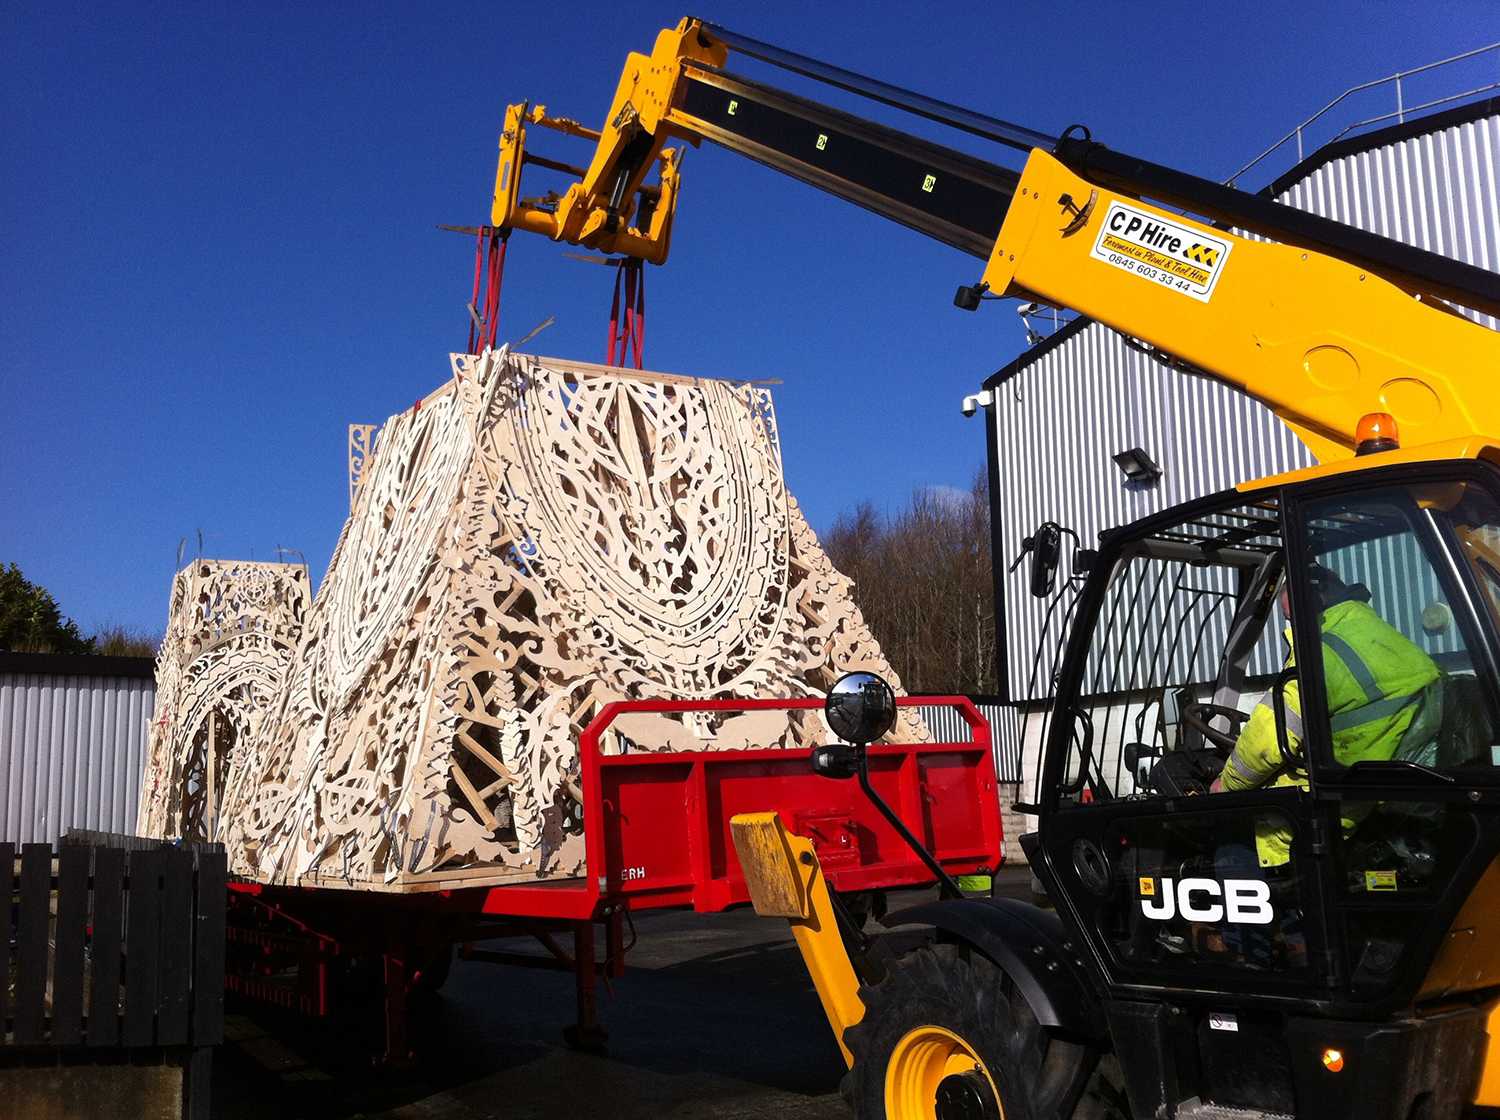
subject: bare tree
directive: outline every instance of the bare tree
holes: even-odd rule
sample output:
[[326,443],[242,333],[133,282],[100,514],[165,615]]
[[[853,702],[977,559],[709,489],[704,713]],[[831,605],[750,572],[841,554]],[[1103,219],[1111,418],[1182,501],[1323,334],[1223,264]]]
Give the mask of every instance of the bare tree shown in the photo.
[[988,477],[981,469],[967,494],[946,488],[917,488],[908,507],[885,517],[867,501],[839,517],[823,539],[835,565],[853,580],[855,600],[909,693],[993,694],[997,688]]

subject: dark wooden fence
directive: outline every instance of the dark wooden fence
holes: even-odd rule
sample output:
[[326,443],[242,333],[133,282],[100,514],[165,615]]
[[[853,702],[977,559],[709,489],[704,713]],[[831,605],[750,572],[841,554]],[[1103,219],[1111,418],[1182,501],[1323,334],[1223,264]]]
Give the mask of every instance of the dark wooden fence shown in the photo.
[[173,847],[134,838],[73,834],[54,852],[50,845],[0,843],[0,867],[11,873],[11,916],[4,1009],[6,1032],[0,1053],[35,1061],[50,1051],[73,1050],[70,1060],[106,1050],[159,1051],[164,1062],[184,1065],[184,1116],[206,1117],[210,1048],[222,1040],[226,878],[225,856],[208,845]]

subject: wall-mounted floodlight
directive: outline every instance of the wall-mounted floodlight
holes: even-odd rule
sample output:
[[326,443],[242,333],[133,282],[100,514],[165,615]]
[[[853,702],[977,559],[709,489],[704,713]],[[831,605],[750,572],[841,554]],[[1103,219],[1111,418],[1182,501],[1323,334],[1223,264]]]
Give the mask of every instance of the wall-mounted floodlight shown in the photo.
[[1113,459],[1130,481],[1145,483],[1154,483],[1160,479],[1163,471],[1144,449],[1136,447],[1113,455]]

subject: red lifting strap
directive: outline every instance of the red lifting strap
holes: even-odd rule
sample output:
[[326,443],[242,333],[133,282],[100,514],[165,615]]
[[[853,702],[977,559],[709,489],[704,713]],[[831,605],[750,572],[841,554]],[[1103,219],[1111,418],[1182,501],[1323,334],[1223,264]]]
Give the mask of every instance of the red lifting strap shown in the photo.
[[[498,322],[498,306],[510,229],[500,230],[494,227],[481,227],[478,237],[473,295],[470,305],[470,328],[467,354],[478,354],[495,346]],[[483,305],[481,310],[481,294],[483,290]]]
[[[626,258],[617,265],[617,276],[610,321],[606,365],[624,366],[631,357],[636,369],[643,369],[644,298],[643,262],[635,258]],[[623,286],[625,315],[622,330],[621,316],[622,288]]]

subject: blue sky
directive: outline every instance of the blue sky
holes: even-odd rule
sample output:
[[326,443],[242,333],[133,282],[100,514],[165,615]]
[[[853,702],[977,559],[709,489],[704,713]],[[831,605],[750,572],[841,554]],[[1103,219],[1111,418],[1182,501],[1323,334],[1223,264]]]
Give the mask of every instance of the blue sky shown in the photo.
[[[159,631],[181,539],[210,556],[274,558],[277,546],[302,551],[320,578],[347,511],[346,424],[382,421],[446,379],[448,351],[464,345],[473,243],[434,227],[486,220],[504,106],[525,98],[596,125],[603,117],[627,50],[642,50],[686,12],[670,4],[76,4],[17,0],[0,9],[0,560],[17,564],[87,630],[112,622]],[[671,260],[647,272],[647,368],[709,376],[783,379],[776,401],[790,486],[818,528],[863,498],[893,509],[919,484],[966,487],[985,456],[982,424],[960,417],[958,399],[1023,348],[1015,305],[989,304],[973,315],[950,306],[955,285],[976,279],[979,262],[707,145],[688,154]],[[1500,4],[754,4],[725,2],[693,12],[741,32],[1050,133],[1080,121],[1112,147],[1222,179],[1346,87],[1500,39]],[[517,339],[550,314],[558,321],[530,346],[543,354],[602,361],[612,275],[539,238],[518,235],[512,244],[499,334]],[[584,163],[580,142],[546,136],[547,155]],[[919,125],[930,137],[987,153],[959,137]],[[747,62],[735,69],[804,90]],[[1259,188],[1285,161],[1241,184]],[[1494,54],[1482,80],[1500,78]]]

